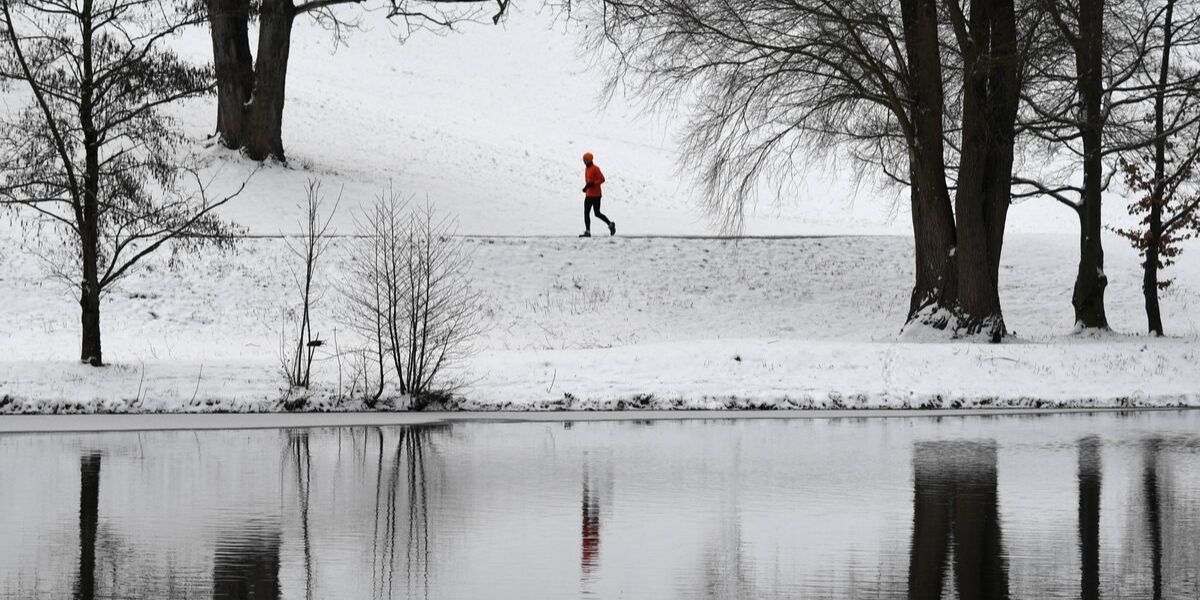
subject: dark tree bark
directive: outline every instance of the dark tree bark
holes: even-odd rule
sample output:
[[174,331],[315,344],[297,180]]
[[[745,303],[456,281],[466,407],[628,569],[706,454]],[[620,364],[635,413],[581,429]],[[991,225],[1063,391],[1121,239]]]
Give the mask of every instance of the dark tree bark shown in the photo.
[[100,136],[95,123],[95,68],[93,58],[93,12],[90,0],[85,0],[85,6],[81,14],[82,43],[81,64],[83,71],[79,89],[79,117],[83,140],[84,163],[81,216],[78,225],[80,235],[82,266],[81,297],[81,360],[93,366],[101,366],[103,362],[99,316],[101,287],[99,271],[99,201],[101,172],[100,159]]
[[1147,244],[1144,261],[1143,290],[1149,333],[1160,336],[1164,334],[1158,295],[1159,280],[1158,273],[1160,258],[1160,242],[1163,231],[1163,208],[1166,190],[1166,150],[1167,142],[1165,128],[1165,98],[1170,72],[1170,62],[1173,33],[1174,0],[1167,0],[1163,30],[1163,45],[1157,89],[1155,95],[1154,187],[1147,224]]
[[1155,336],[1163,336],[1164,332],[1158,295],[1159,277],[1158,278],[1159,251],[1158,247],[1162,221],[1161,205],[1156,201],[1151,207],[1147,225],[1148,245],[1145,252],[1143,280],[1143,293],[1149,333]]
[[83,206],[79,240],[81,244],[82,278],[80,285],[81,326],[81,349],[80,360],[93,366],[103,366],[100,320],[100,300],[102,287],[99,274],[99,238],[98,193],[99,171],[98,149],[93,140],[88,140],[88,136],[85,132],[85,164]]
[[1020,53],[1017,42],[1017,23],[1014,0],[991,2],[992,40],[991,62],[988,75],[990,92],[988,122],[992,138],[985,187],[987,209],[984,215],[987,223],[988,245],[988,266],[992,287],[998,290],[999,272],[1007,215],[1011,202],[1011,195],[1017,108],[1022,85]]
[[[94,366],[103,366],[100,321],[100,300],[99,285],[96,281],[95,259],[91,259],[89,268],[86,264],[84,280],[81,286],[81,295],[80,299],[82,336],[81,341],[81,361]],[[92,255],[94,257],[94,242]]]
[[[297,4],[292,0],[262,0],[258,9],[259,35],[256,56],[251,53],[249,42],[250,0],[206,0],[213,50],[218,102],[216,136],[225,147],[242,150],[250,159],[263,160],[273,157],[281,162],[286,159],[281,138],[291,31],[296,16],[328,9],[341,4],[358,4],[364,0],[308,0]],[[406,10],[405,0],[390,0],[388,18],[425,19],[443,26],[454,19],[426,15],[422,12]],[[459,4],[482,3],[488,0],[427,0],[433,4]],[[492,17],[494,23],[499,21],[507,9],[509,0],[498,0],[499,13]]]
[[250,101],[254,88],[254,70],[248,35],[250,6],[248,0],[208,0],[207,7],[212,39],[218,104],[217,121],[217,134],[225,145],[232,148],[241,148],[243,136],[243,117],[244,105]]
[[1080,129],[1084,152],[1084,190],[1079,214],[1081,223],[1080,259],[1072,300],[1077,328],[1109,329],[1104,304],[1104,296],[1107,280],[1104,270],[1104,255],[1101,236],[1103,226],[1102,219],[1103,159],[1102,136],[1104,128],[1102,66],[1103,54],[1104,0],[1080,0],[1078,38],[1075,44],[1079,96],[1082,102],[1083,122]]
[[958,276],[957,305],[962,327],[968,335],[985,334],[997,343],[1007,333],[998,296],[998,274],[1007,211],[1009,207],[1016,111],[1019,86],[1015,9],[1013,0],[970,0],[969,17],[963,16],[952,2],[953,19],[963,56],[963,90],[962,147],[955,203],[957,230],[956,264]]
[[281,161],[285,160],[282,138],[282,120],[286,87],[286,76],[290,51],[290,37],[296,9],[292,0],[264,0],[260,5],[257,59],[252,58],[248,40],[249,0],[209,0],[209,17],[214,56],[218,103],[217,134],[224,145],[230,148],[243,150],[250,159],[263,160],[272,157]]
[[906,55],[909,69],[908,92],[910,105],[909,118],[912,129],[909,156],[911,182],[910,191],[915,249],[915,281],[910,303],[908,322],[918,319],[925,310],[933,306],[937,313],[926,315],[932,325],[942,328],[946,326],[946,312],[935,309],[954,307],[957,285],[954,264],[956,232],[945,175],[943,117],[944,93],[938,35],[937,0],[902,0],[901,5]]
[[281,136],[287,67],[290,49],[290,37],[295,14],[295,7],[291,0],[264,0],[261,4],[258,51],[255,67],[256,81],[253,96],[245,108],[244,150],[251,159],[260,160],[273,156],[281,160],[285,159]]

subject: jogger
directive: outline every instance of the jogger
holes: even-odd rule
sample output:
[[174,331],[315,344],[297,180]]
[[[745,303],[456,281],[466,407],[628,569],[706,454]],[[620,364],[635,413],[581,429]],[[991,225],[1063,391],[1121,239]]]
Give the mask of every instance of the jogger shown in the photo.
[[602,185],[605,181],[604,175],[598,166],[593,163],[593,155],[588,152],[583,155],[583,161],[585,165],[585,185],[582,191],[585,195],[584,214],[585,232],[578,237],[590,237],[591,215],[593,211],[597,217],[607,225],[611,235],[615,235],[616,229],[616,224],[601,213],[600,208],[602,197]]

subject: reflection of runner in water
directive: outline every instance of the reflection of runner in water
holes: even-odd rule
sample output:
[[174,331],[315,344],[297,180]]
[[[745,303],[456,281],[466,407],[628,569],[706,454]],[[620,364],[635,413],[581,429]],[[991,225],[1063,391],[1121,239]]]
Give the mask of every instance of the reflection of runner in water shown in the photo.
[[594,489],[589,488],[588,472],[585,464],[583,482],[582,515],[581,546],[581,563],[584,576],[589,576],[598,562],[600,534],[600,513],[599,498]]

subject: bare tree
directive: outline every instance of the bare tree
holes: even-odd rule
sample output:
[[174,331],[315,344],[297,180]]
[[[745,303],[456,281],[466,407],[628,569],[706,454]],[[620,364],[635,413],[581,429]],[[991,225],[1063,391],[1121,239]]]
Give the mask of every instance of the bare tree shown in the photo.
[[349,266],[340,286],[345,297],[343,318],[364,343],[363,354],[369,358],[378,376],[374,385],[366,384],[364,388],[368,395],[367,402],[372,405],[382,397],[387,380],[386,368],[393,349],[399,345],[398,310],[402,304],[399,273],[404,242],[405,212],[407,204],[396,191],[390,189],[376,197],[374,204],[365,208],[356,218],[356,241],[350,248]]
[[[1143,257],[1143,291],[1149,332],[1159,337],[1164,333],[1158,294],[1172,283],[1160,277],[1160,270],[1172,263],[1182,250],[1180,242],[1200,234],[1200,179],[1197,175],[1196,163],[1200,156],[1200,90],[1197,86],[1196,45],[1200,38],[1200,12],[1190,6],[1180,7],[1175,0],[1164,0],[1161,16],[1157,21],[1159,54],[1158,67],[1147,87],[1153,88],[1153,135],[1151,148],[1122,156],[1120,163],[1126,186],[1139,196],[1130,204],[1130,213],[1141,217],[1138,226],[1117,229],[1117,233],[1128,239]],[[1182,68],[1172,65],[1172,57],[1185,64]]]
[[683,139],[681,156],[700,168],[705,205],[719,227],[728,232],[740,231],[746,206],[754,202],[763,183],[781,193],[793,163],[829,156],[831,146],[839,148],[861,165],[878,169],[884,178],[909,185],[916,247],[915,281],[908,320],[924,319],[945,328],[955,292],[953,265],[954,223],[945,173],[942,63],[936,0],[766,1],[660,0],[629,2],[607,0],[603,7],[603,41],[611,44],[621,57],[613,79],[654,105],[673,105],[694,91],[700,99]]
[[[1108,329],[1104,307],[1104,292],[1107,282],[1103,266],[1101,194],[1111,176],[1104,176],[1103,136],[1109,115],[1103,110],[1102,100],[1127,74],[1105,70],[1105,58],[1112,58],[1113,39],[1105,40],[1105,12],[1105,0],[1043,0],[1041,5],[1052,17],[1054,35],[1045,37],[1040,59],[1029,64],[1033,82],[1023,93],[1026,109],[1022,118],[1022,129],[1048,143],[1038,149],[1039,154],[1073,153],[1080,161],[1050,175],[1054,183],[1043,183],[1048,177],[1022,173],[1013,177],[1017,196],[1048,195],[1075,211],[1080,220],[1080,258],[1072,300],[1077,328]],[[1062,183],[1081,162],[1083,173],[1082,186]],[[1070,196],[1078,193],[1078,200]]]
[[402,319],[404,351],[397,354],[396,369],[401,382],[401,389],[413,396],[413,408],[421,409],[437,394],[450,392],[455,382],[446,379],[447,368],[465,356],[471,349],[470,343],[479,331],[480,302],[477,290],[472,287],[467,274],[473,259],[464,238],[456,236],[457,224],[453,218],[438,214],[432,205],[427,204],[410,212],[406,233],[405,260],[401,272],[404,305],[398,316]]
[[25,105],[8,115],[0,132],[0,206],[32,211],[50,228],[38,230],[41,237],[59,236],[70,243],[71,263],[62,268],[79,287],[82,331],[81,360],[96,366],[103,365],[99,308],[102,294],[141,260],[174,239],[194,247],[202,243],[230,244],[233,229],[212,213],[241,192],[216,199],[207,198],[204,183],[179,147],[184,139],[161,109],[177,102],[210,93],[210,69],[185,62],[164,46],[171,36],[198,22],[199,16],[164,0],[0,0],[0,80],[19,85]]
[[[319,181],[310,179],[306,186],[306,200],[299,238],[285,237],[285,242],[293,257],[293,264],[289,265],[299,303],[296,314],[285,320],[281,334],[281,359],[288,384],[292,387],[309,388],[312,363],[316,352],[324,343],[319,334],[313,334],[313,310],[323,296],[323,289],[318,282],[322,260],[330,245],[329,227],[341,198],[340,194],[328,214],[324,209],[324,199]],[[290,338],[285,331],[290,324],[295,324],[295,333]]]
[[[338,12],[339,7],[364,4],[365,0],[262,0],[205,0],[213,48],[218,106],[216,132],[222,144],[230,148],[243,150],[253,160],[285,159],[282,137],[282,124],[292,28],[296,17],[307,15],[339,36],[357,25],[355,19]],[[498,11],[491,18],[496,23],[508,8],[510,0],[386,0],[387,17],[400,23],[404,35],[425,27],[451,28],[458,22],[478,16],[483,5],[494,3]],[[256,18],[258,25],[257,56],[251,52],[249,37],[250,22]]]
[[[604,1],[602,38],[616,49],[621,60],[614,77],[653,104],[672,104],[694,93],[699,96],[698,111],[688,126],[681,154],[691,163],[699,162],[707,206],[725,230],[740,230],[745,209],[764,180],[772,182],[777,193],[785,188],[792,165],[814,156],[828,159],[832,145],[864,167],[909,187],[915,246],[915,279],[907,320],[998,340],[1006,334],[997,289],[1015,134],[1014,123],[1025,42],[1012,0],[991,1],[923,0],[652,0],[644,2]],[[962,95],[963,110],[947,111],[947,99]],[[1037,29],[1037,18],[1027,18],[1024,28]],[[957,184],[954,207],[950,198],[951,181]],[[960,158],[957,166],[946,157]]]
[[953,0],[944,3],[962,59],[962,125],[960,159],[955,200],[957,234],[956,255],[958,282],[957,311],[966,334],[984,334],[993,341],[999,341],[1007,332],[1000,305],[998,276],[1007,214],[1011,198],[1011,180],[1016,130],[1016,116],[1021,80],[1022,53],[1018,46],[1016,7],[1013,0],[970,0],[969,6]]
[[[1172,41],[1162,37],[1168,4],[1159,0],[1039,0],[1054,22],[1053,35],[1043,37],[1039,56],[1028,63],[1030,82],[1024,89],[1020,128],[1028,136],[1027,150],[1038,168],[1028,166],[1013,177],[1017,197],[1046,196],[1075,211],[1080,221],[1080,257],[1072,299],[1078,329],[1109,329],[1104,300],[1108,280],[1104,270],[1102,193],[1109,188],[1113,177],[1122,171],[1121,159],[1153,148],[1157,140],[1176,135],[1189,125],[1186,119],[1165,123],[1162,132],[1155,132],[1152,106],[1160,96],[1169,104],[1194,97],[1198,82],[1196,73],[1175,72],[1169,79],[1159,79],[1163,44],[1186,50],[1198,43],[1191,24],[1174,27],[1186,32]],[[1074,177],[1082,170],[1082,181]]]
[[379,380],[370,401],[377,401],[392,374],[400,392],[412,398],[411,406],[419,410],[441,394],[451,393],[456,382],[447,377],[448,369],[471,350],[470,342],[479,332],[480,300],[468,277],[472,256],[464,239],[455,235],[456,223],[452,218],[439,215],[431,205],[412,208],[393,190],[376,198],[375,205],[360,215],[357,245],[352,252],[352,266],[343,285],[347,296],[347,317],[352,328],[360,334],[378,368]]

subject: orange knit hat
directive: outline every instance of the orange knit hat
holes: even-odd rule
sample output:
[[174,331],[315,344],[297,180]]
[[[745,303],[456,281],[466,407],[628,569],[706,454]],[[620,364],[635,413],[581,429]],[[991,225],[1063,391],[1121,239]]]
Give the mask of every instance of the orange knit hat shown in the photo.
[[591,152],[585,152],[583,156],[583,160],[589,162],[593,161],[593,156]]

